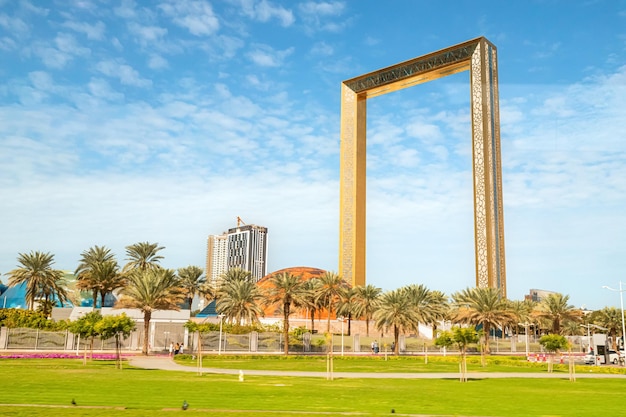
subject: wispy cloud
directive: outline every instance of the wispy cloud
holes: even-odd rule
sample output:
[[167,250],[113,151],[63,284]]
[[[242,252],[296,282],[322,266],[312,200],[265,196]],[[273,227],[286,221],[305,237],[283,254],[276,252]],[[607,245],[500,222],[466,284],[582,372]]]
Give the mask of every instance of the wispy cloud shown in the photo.
[[239,3],[244,15],[254,20],[262,22],[267,22],[274,18],[278,20],[282,27],[286,27],[290,26],[294,23],[295,19],[292,11],[280,6],[278,6],[266,0],[257,1],[255,0],[244,0]]
[[71,21],[67,21],[63,23],[63,27],[65,27],[86,35],[88,39],[93,40],[103,40],[106,27],[104,23],[101,21],[91,24],[84,22]]
[[166,16],[170,17],[175,24],[186,29],[195,36],[206,36],[214,34],[219,30],[220,26],[219,20],[213,11],[211,4],[205,1],[187,0],[176,0],[178,1],[164,2],[159,4],[159,8],[163,11]]
[[253,63],[262,67],[275,67],[282,66],[285,59],[295,51],[293,47],[282,50],[276,50],[269,45],[255,44],[252,49],[247,55]]
[[129,65],[113,60],[99,61],[95,66],[96,69],[103,74],[113,78],[117,78],[121,84],[139,87],[148,87],[152,85],[152,81],[140,76],[139,72],[134,69]]

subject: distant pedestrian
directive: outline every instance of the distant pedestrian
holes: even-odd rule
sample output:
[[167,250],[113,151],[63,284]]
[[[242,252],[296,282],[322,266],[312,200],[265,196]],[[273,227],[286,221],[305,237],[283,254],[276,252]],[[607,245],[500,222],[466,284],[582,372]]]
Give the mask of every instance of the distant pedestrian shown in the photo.
[[174,350],[174,355],[177,355],[179,353],[180,349],[180,344],[178,343],[176,343]]
[[184,346],[181,342],[179,350],[180,355],[181,354],[183,354]]
[[171,342],[169,348],[169,356],[171,357],[173,354],[174,349],[174,345],[173,342]]

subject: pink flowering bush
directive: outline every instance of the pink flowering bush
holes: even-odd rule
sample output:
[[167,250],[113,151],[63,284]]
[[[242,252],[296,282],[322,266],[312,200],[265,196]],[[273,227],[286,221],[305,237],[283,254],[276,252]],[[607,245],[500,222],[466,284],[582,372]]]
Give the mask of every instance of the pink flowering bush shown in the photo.
[[[45,352],[37,353],[24,353],[4,354],[0,354],[0,359],[77,359],[82,357],[82,352],[79,356],[74,353],[43,353]],[[93,359],[102,360],[115,360],[116,358],[114,354],[93,353]]]

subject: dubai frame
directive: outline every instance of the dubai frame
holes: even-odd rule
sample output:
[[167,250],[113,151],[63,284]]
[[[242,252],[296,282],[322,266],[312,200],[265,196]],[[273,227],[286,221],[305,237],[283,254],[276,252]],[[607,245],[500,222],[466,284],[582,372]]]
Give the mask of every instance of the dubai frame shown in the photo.
[[506,298],[506,286],[502,186],[497,64],[496,47],[483,36],[454,46],[351,79],[343,82],[341,88],[340,225],[339,254],[339,272],[344,279],[353,285],[365,285],[366,263],[366,107],[367,99],[467,70],[470,71],[470,101],[473,165],[476,285],[481,288],[489,287],[497,288],[502,296]]

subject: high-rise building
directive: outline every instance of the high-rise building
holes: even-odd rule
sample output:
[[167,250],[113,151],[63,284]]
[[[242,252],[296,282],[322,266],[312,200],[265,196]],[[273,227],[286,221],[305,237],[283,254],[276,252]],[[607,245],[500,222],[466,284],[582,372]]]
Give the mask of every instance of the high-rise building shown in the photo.
[[240,268],[250,272],[254,280],[258,281],[267,274],[267,228],[255,225],[239,225],[220,235],[211,235],[208,240],[207,257],[207,281],[217,285],[222,274],[233,268]]
[[210,235],[208,239],[206,266],[206,270],[207,282],[211,283],[212,286],[217,286],[220,276],[227,271],[227,247],[228,235],[224,233],[221,235]]

